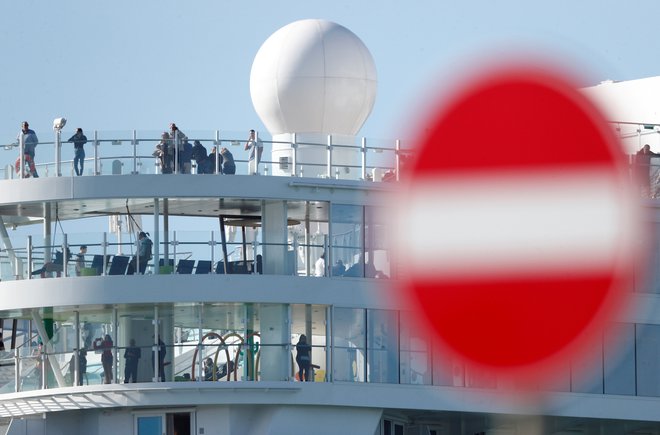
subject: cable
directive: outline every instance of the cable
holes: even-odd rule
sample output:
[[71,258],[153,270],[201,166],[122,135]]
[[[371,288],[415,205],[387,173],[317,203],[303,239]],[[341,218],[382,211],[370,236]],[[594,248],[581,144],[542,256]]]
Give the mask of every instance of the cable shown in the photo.
[[133,217],[130,211],[128,204],[128,199],[126,199],[125,208],[126,206],[127,214],[130,219],[138,229],[141,233],[143,231],[139,224],[137,222]]

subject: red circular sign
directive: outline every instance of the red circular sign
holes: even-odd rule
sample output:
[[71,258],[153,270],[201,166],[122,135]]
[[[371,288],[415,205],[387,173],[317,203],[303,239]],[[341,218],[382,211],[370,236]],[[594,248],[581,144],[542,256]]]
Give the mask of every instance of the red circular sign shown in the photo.
[[632,270],[632,231],[637,229],[624,158],[615,135],[591,102],[579,92],[571,81],[558,74],[526,68],[493,71],[464,85],[424,124],[424,135],[416,140],[416,160],[406,167],[408,185],[399,201],[397,249],[405,293],[418,305],[426,320],[422,326],[431,328],[446,346],[474,363],[505,369],[528,367],[550,362],[583,344],[582,339],[594,339],[619,304]]

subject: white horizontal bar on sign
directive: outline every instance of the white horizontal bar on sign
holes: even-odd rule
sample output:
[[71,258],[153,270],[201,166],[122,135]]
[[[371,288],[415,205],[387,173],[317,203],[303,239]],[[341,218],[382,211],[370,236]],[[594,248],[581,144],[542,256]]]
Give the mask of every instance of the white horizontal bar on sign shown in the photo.
[[398,251],[404,250],[402,260],[410,272],[418,276],[477,276],[555,275],[559,273],[590,273],[612,266],[612,262],[627,242],[626,238],[634,224],[632,207],[628,206],[626,188],[610,169],[598,167],[585,170],[569,169],[546,171],[500,173],[479,178],[465,176],[416,179],[413,186],[401,200],[403,204],[398,217]]

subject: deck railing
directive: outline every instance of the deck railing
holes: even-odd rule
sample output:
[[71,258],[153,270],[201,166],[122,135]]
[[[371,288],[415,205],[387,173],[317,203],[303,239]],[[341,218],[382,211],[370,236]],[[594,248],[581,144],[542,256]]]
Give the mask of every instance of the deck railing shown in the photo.
[[[300,276],[315,276],[315,262],[323,252],[332,252],[333,264],[326,264],[322,275],[326,277],[347,277],[386,278],[391,275],[390,258],[384,246],[365,248],[354,238],[338,237],[336,241],[324,235],[315,235],[305,242],[305,237],[301,235],[291,242],[283,244],[260,242],[251,229],[243,240],[243,234],[239,232],[235,239],[222,242],[218,231],[171,231],[166,238],[163,232],[153,239],[158,241],[158,250],[153,249],[154,256],[143,269],[146,275],[167,274],[270,274]],[[96,234],[86,233],[69,233],[53,235],[62,243],[54,243],[35,236],[28,236],[23,246],[15,242],[12,249],[0,251],[0,277],[2,281],[64,277],[80,277],[100,275],[124,275],[138,273],[135,267],[132,273],[129,264],[138,249],[138,242],[131,234],[101,232]],[[277,267],[264,269],[263,265],[268,261],[269,246],[277,257]],[[78,255],[82,245],[87,246],[87,252],[79,259]]]
[[[376,139],[360,137],[347,141],[344,137],[328,135],[324,142],[298,141],[294,133],[289,142],[273,140],[264,135],[260,139],[263,146],[263,152],[256,168],[256,174],[269,176],[315,177],[375,181],[398,181],[407,159],[415,153],[410,141]],[[159,174],[164,172],[160,159],[154,154],[161,139],[161,132],[132,130],[123,132],[111,131],[93,131],[88,136],[83,176],[145,174]],[[190,144],[199,141],[209,154],[211,172],[220,175],[223,171],[222,160],[210,151],[227,148],[233,156],[237,174],[251,174],[248,163],[249,151],[243,150],[248,138],[236,132],[215,131],[196,131],[186,137]],[[53,133],[53,139],[42,140],[36,148],[35,171],[39,177],[75,176],[73,143],[62,139],[72,136],[72,132]],[[660,151],[660,124],[647,124],[627,122],[611,122],[612,126],[620,140],[623,151],[628,156],[631,167],[631,176],[638,182],[639,178],[635,173],[635,153],[647,143],[654,149]],[[0,179],[13,179],[33,176],[29,163],[20,158],[21,143],[4,143],[4,163],[0,168]],[[182,150],[183,138],[177,137],[169,140],[172,153],[170,157],[173,174],[201,174],[203,163],[193,160],[187,165],[188,158]],[[654,198],[660,195],[660,157],[653,157],[649,168],[650,188],[642,187],[642,196]]]
[[[401,140],[391,140],[356,138],[348,141],[329,135],[324,143],[297,141],[295,133],[289,142],[276,141],[268,138],[258,138],[264,147],[255,172],[260,175],[277,175],[299,177],[316,177],[379,181],[392,181],[397,179],[402,163],[411,152],[403,147]],[[161,133],[133,130],[122,132],[92,131],[87,137],[83,172],[85,176],[142,174],[156,174],[165,172],[158,156],[154,155],[161,140]],[[185,137],[192,146],[197,140],[208,152],[212,172],[220,174],[224,171],[218,154],[211,151],[226,148],[232,154],[236,168],[236,174],[248,174],[249,151],[244,150],[247,139],[236,133],[216,131],[195,132]],[[34,161],[35,171],[39,177],[75,176],[73,143],[59,138],[68,138],[73,132],[62,133],[51,140],[41,140],[36,148]],[[18,142],[4,144],[4,164],[0,170],[0,177],[4,179],[24,178],[33,176],[29,161],[20,158],[22,144]],[[193,173],[202,174],[201,161],[190,160],[188,151],[183,151],[184,138],[175,137],[167,142],[172,151],[169,156],[173,174]],[[277,161],[272,159],[274,146],[277,150]]]

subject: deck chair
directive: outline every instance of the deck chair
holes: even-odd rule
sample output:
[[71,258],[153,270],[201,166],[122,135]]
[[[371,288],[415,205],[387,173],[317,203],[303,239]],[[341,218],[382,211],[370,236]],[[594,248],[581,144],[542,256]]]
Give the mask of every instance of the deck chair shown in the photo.
[[211,272],[212,262],[207,260],[200,260],[197,262],[197,266],[195,270],[195,274],[208,274]]
[[194,268],[195,260],[182,259],[180,259],[177,265],[176,272],[178,274],[192,274],[193,268]]
[[122,275],[126,274],[127,267],[130,259],[128,256],[115,255],[112,259],[108,273],[108,275]]
[[[224,263],[223,261],[219,261],[216,265],[216,274],[225,274]],[[232,273],[232,263],[228,261],[227,266],[227,273],[230,274]]]
[[230,263],[232,266],[232,272],[230,273],[237,274],[250,274],[251,268],[251,266],[250,261],[246,262],[242,260],[238,260],[240,261],[235,261]]
[[105,269],[106,271],[107,267],[107,266],[110,261],[111,256],[107,254],[106,259],[105,266],[104,268],[103,259],[104,255],[94,255],[91,264],[90,268],[95,269],[97,275],[102,275]]

